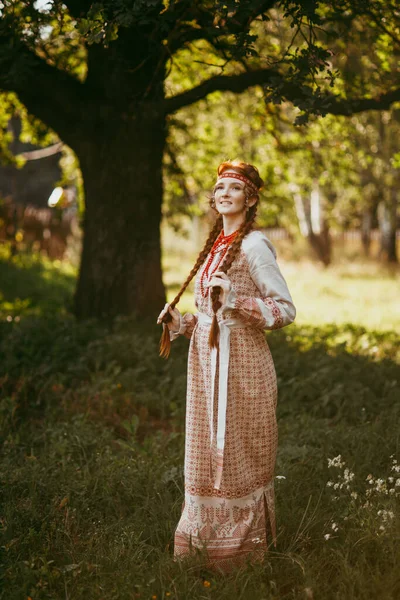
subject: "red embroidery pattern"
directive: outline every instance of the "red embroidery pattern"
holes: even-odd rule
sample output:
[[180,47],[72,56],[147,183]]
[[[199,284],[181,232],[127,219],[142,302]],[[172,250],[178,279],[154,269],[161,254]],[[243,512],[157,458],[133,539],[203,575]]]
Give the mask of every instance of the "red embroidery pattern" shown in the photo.
[[260,327],[264,330],[265,319],[257,302],[255,298],[243,298],[237,297],[235,303],[235,310],[238,310],[240,313],[240,318],[249,322],[256,327]]
[[219,176],[218,180],[226,177],[233,178],[240,180],[248,185],[254,192],[258,193],[258,189],[256,185],[253,182],[253,181],[246,177],[238,173],[234,172],[223,172],[223,174]]
[[216,489],[211,486],[201,486],[201,487],[193,485],[185,484],[185,490],[192,495],[201,496],[229,498],[227,499],[240,498],[249,494],[253,490],[262,486],[266,486],[270,480],[270,477],[265,477],[263,480],[257,479],[245,486],[234,489],[228,489],[224,488]]
[[262,299],[265,304],[271,309],[274,319],[274,323],[271,329],[277,329],[283,327],[284,322],[283,319],[281,312],[277,304],[273,299],[269,297],[266,297]]
[[267,307],[271,310],[274,321],[272,326],[270,326],[262,313],[260,307],[255,298],[251,297],[249,298],[237,297],[235,301],[235,307],[233,310],[238,311],[239,318],[250,323],[256,327],[263,329],[277,329],[284,326],[284,321],[280,310],[276,301],[269,297],[261,297],[261,299]]
[[[199,323],[196,316],[186,312],[184,319],[188,325],[185,334],[190,340],[188,356],[185,441],[185,502],[175,534],[175,557],[189,555],[192,549],[206,546],[209,565],[228,569],[248,558],[259,560],[266,548],[266,526],[275,538],[275,519],[273,481],[278,437],[276,420],[277,384],[275,368],[264,331],[266,323],[256,299],[261,299],[270,310],[273,317],[273,328],[281,327],[284,323],[278,304],[271,297],[264,297],[250,276],[246,255],[242,248],[228,272],[237,297],[235,308],[216,311],[217,320],[237,316],[255,326],[232,329],[230,333],[230,355],[223,473],[219,491],[213,487],[218,465],[218,455],[215,435],[210,448],[210,421],[213,420],[213,432],[217,431],[218,405],[217,398],[211,399],[211,364],[209,343],[209,325]],[[213,316],[210,297],[201,295],[200,281],[209,257],[206,258],[195,279],[195,301],[197,310]],[[219,364],[217,359],[215,386],[218,394]],[[218,260],[217,254],[210,263],[210,273]]]
[[175,535],[175,557],[183,556],[191,553],[195,549],[206,549],[204,558],[207,566],[212,567],[216,565],[226,573],[243,563],[248,559],[252,562],[262,561],[267,548],[266,533],[268,515],[271,523],[271,532],[275,540],[275,523],[272,516],[274,511],[273,507],[274,497],[273,482],[265,487],[254,490],[251,494],[240,500],[231,501],[226,499],[218,500],[187,495],[183,509],[179,527]]

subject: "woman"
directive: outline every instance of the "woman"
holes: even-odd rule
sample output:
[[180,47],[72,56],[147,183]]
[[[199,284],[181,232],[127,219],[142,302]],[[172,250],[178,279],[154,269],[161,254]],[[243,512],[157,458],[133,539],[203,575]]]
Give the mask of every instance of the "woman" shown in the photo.
[[[276,251],[264,233],[253,229],[262,181],[256,167],[237,160],[221,163],[210,204],[218,214],[215,224],[196,263],[176,298],[161,311],[157,323],[164,323],[159,354],[168,357],[171,341],[183,334],[190,339],[188,362],[185,456],[185,499],[180,520],[175,533],[175,557],[190,554],[192,548],[206,548],[207,565],[227,571],[249,559],[253,561],[261,560],[267,548],[266,528],[270,530],[274,544],[276,540],[274,498],[274,471],[277,443],[276,405],[277,399],[276,373],[264,330],[281,328],[293,322],[296,312],[285,281],[276,262]],[[195,274],[195,302],[198,312],[181,314],[175,307],[187,286]]]

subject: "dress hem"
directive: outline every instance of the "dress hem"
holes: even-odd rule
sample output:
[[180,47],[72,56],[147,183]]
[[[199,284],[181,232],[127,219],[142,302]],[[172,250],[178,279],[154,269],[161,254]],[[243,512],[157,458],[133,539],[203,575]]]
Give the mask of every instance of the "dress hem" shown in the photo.
[[261,560],[268,549],[267,536],[268,530],[272,537],[272,543],[276,548],[276,535],[274,489],[274,481],[270,480],[268,484],[254,490],[246,496],[241,498],[234,498],[193,495],[186,491],[181,518],[179,522],[175,533],[174,554],[175,559],[196,555],[199,551],[204,554],[204,566],[218,568],[225,571],[238,566],[249,558],[251,562],[257,562]]

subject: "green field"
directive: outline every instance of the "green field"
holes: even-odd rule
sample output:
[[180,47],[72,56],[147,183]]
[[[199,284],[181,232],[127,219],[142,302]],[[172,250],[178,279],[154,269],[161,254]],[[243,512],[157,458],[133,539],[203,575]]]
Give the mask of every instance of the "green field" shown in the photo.
[[[119,318],[111,328],[94,322],[76,323],[69,314],[75,274],[69,267],[23,256],[10,260],[4,255],[0,261],[0,337],[1,523],[0,598],[4,600],[45,600],[182,599],[368,599],[393,600],[400,596],[399,503],[400,490],[399,429],[400,366],[399,319],[396,295],[398,276],[356,262],[323,271],[307,263],[281,262],[298,311],[297,322],[282,330],[266,333],[277,369],[279,392],[279,447],[276,474],[278,544],[262,566],[250,566],[226,578],[198,568],[195,561],[177,565],[172,559],[173,535],[183,499],[183,460],[187,338],[176,339],[168,361],[157,356],[161,328],[154,322]],[[192,256],[166,246],[164,265],[169,301],[185,278]],[[189,293],[179,305],[180,310],[194,310]]]

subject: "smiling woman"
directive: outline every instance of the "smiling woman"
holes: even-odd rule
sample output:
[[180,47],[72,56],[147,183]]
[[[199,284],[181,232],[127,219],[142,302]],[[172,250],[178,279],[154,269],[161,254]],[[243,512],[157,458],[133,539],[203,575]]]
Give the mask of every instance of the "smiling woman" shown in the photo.
[[[277,381],[274,364],[263,330],[280,328],[293,322],[296,312],[287,285],[276,262],[276,250],[262,232],[253,229],[262,181],[255,167],[239,161],[221,163],[210,204],[218,214],[216,222],[195,265],[174,301],[165,305],[158,318],[164,329],[160,347],[162,356],[168,356],[171,341],[182,334],[190,339],[188,363],[185,458],[185,498],[180,519],[175,534],[175,558],[184,557],[196,549],[204,549],[207,566],[228,571],[246,561],[261,561],[267,549],[267,529],[276,543],[274,496],[274,473],[277,444],[277,426],[275,414],[277,398]],[[195,302],[198,312],[181,314],[175,306],[190,281],[196,274],[195,285]]]

